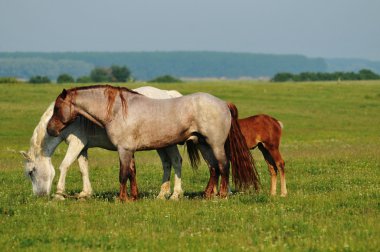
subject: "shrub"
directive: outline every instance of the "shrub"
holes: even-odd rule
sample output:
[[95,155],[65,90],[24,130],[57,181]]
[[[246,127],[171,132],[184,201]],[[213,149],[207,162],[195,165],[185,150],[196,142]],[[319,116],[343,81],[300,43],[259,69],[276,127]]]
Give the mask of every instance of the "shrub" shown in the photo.
[[91,77],[89,76],[80,76],[82,77],[78,77],[76,81],[78,83],[91,83],[92,81]]
[[37,75],[38,76],[33,76],[29,79],[29,83],[37,84],[42,83],[49,83],[51,82],[49,78],[47,76],[43,76]]
[[14,77],[0,77],[0,83],[4,83],[2,84],[9,83],[20,83],[21,81]]
[[155,79],[149,81],[149,82],[156,83],[177,83],[182,82],[181,80],[169,75],[163,75],[165,76],[160,76],[155,78]]
[[74,78],[71,75],[67,74],[62,74],[60,75],[59,75],[57,79],[57,83],[70,83],[74,82]]

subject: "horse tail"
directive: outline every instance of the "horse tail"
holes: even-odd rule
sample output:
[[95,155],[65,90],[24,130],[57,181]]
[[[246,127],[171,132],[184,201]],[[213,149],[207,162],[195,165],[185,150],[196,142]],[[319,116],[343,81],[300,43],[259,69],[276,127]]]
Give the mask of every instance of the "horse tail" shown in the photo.
[[186,142],[187,150],[188,155],[190,160],[191,166],[193,169],[197,169],[198,167],[200,162],[200,158],[198,149],[196,145],[191,140]]
[[232,176],[234,184],[237,189],[253,187],[257,190],[259,190],[260,184],[259,175],[256,169],[253,158],[247,145],[238,123],[238,111],[235,105],[231,103],[227,103],[231,114],[231,126],[229,134],[228,139],[225,146],[226,152],[230,159],[232,168]]

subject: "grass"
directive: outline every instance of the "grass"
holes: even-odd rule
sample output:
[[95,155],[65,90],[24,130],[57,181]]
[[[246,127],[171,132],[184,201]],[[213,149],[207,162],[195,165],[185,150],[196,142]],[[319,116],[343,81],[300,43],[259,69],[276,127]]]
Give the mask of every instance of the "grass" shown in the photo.
[[[259,152],[253,151],[261,177],[263,188],[260,193],[236,193],[227,200],[217,199],[205,200],[200,197],[208,179],[208,172],[204,163],[197,171],[192,171],[184,152],[183,183],[186,197],[178,202],[154,200],[159,191],[162,172],[159,156],[153,151],[137,153],[137,171],[141,199],[134,203],[121,204],[114,200],[118,192],[118,164],[117,153],[92,148],[89,153],[91,180],[95,194],[93,198],[83,201],[68,199],[62,202],[33,196],[30,182],[23,176],[23,161],[18,151],[28,149],[30,137],[42,114],[63,88],[71,85],[52,85],[2,84],[0,94],[0,251],[27,250],[31,251],[100,250],[156,251],[161,250],[192,251],[375,251],[379,249],[380,173],[380,81],[362,82],[290,83],[234,82],[208,82],[153,85],[165,89],[175,89],[185,94],[200,91],[210,93],[236,104],[242,117],[260,113],[267,113],[281,120],[285,126],[281,148],[286,163],[289,197],[269,197],[269,177],[265,163]],[[77,163],[68,172],[67,191],[72,194],[80,191],[82,186]],[[63,143],[57,150],[52,160],[57,168],[65,153],[66,147]],[[145,84],[135,83],[127,86],[133,88]]]

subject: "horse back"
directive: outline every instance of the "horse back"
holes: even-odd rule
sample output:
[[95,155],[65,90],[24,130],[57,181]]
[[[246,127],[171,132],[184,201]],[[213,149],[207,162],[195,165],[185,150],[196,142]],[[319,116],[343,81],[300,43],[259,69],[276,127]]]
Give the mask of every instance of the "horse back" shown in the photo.
[[258,143],[262,142],[263,143],[269,145],[279,146],[282,132],[282,127],[280,122],[276,119],[268,115],[262,114],[253,116],[242,119],[239,119],[239,125],[249,148],[251,149],[256,147]]

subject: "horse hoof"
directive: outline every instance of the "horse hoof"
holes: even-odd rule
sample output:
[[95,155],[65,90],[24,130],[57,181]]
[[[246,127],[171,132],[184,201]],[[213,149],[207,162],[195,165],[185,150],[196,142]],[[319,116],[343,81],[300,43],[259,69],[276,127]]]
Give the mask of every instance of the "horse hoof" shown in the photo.
[[170,198],[168,199],[173,200],[180,200],[178,199],[183,198],[183,191],[179,192],[174,192]]
[[283,197],[287,197],[287,193],[281,193],[281,195],[279,196]]
[[61,194],[55,194],[53,199],[56,200],[60,200],[61,201],[65,200],[65,197]]
[[93,193],[83,192],[83,191],[81,192],[77,195],[75,196],[79,199],[84,199],[91,198],[92,194]]

